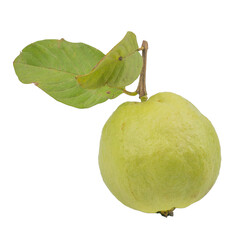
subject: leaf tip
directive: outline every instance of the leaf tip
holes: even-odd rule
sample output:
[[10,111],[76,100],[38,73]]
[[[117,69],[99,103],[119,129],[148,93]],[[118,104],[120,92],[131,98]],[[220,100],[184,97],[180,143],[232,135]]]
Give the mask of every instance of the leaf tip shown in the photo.
[[61,46],[61,43],[65,41],[64,37],[63,39],[62,37],[59,41],[58,39],[58,48],[62,47]]

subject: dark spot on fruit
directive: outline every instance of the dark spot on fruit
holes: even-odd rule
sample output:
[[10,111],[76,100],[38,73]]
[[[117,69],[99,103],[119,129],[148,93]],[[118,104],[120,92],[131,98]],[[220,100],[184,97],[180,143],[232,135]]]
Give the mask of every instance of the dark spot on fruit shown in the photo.
[[105,93],[109,94],[112,92],[108,91]]
[[195,194],[192,194],[191,196],[194,200],[197,196],[196,192]]
[[121,55],[119,58],[119,61],[123,61],[121,60],[123,59]]
[[122,131],[124,131],[125,127],[125,123],[122,123],[121,128]]
[[40,84],[37,82],[33,83],[37,86]]

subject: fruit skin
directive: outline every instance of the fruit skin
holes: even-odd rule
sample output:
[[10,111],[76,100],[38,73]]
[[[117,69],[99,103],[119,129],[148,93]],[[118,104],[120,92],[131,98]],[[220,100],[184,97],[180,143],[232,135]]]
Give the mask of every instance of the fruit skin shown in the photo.
[[201,199],[211,188],[215,182],[219,173],[221,158],[219,141],[216,133],[210,121],[197,110],[197,108],[184,98],[176,94],[168,92],[163,92],[155,95],[145,102],[126,102],[119,106],[106,123],[103,129],[100,143],[99,158],[99,164],[102,177],[105,183],[109,189],[117,199],[127,206],[143,212],[154,213],[160,211],[165,211],[174,208],[184,208]]

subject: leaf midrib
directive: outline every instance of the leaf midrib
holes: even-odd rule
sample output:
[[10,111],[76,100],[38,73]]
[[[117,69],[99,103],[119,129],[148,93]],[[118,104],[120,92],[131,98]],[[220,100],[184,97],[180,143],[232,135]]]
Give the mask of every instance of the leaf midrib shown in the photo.
[[37,68],[50,70],[63,73],[70,74],[74,76],[78,75],[78,73],[74,73],[61,70],[53,68],[46,67],[42,67],[29,64],[18,62],[14,62],[14,64],[19,64],[27,66],[29,66]]

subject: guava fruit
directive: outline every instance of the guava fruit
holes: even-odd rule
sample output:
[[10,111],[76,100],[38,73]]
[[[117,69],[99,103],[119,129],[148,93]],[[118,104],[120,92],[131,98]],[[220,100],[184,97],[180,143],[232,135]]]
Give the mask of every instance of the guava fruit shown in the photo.
[[99,154],[99,165],[102,177],[105,183],[109,189],[117,199],[127,206],[140,211],[150,213],[160,212],[163,216],[172,215],[172,211],[176,208],[184,208],[197,201],[207,194],[215,182],[219,173],[221,158],[219,140],[214,128],[211,123],[205,116],[201,114],[197,108],[184,98],[176,94],[167,92],[162,92],[151,97],[145,102],[127,102],[120,105],[107,121],[102,131]]

